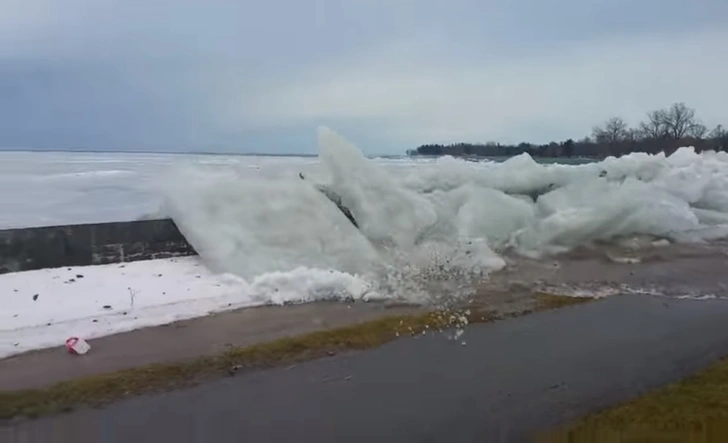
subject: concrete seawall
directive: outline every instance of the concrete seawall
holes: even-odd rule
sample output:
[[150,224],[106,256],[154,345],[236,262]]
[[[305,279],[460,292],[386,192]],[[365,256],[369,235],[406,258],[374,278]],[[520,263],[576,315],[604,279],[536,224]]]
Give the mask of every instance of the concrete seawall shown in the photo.
[[133,221],[26,228],[0,230],[0,274],[13,272],[70,266],[94,265],[192,255],[196,253],[171,219]]

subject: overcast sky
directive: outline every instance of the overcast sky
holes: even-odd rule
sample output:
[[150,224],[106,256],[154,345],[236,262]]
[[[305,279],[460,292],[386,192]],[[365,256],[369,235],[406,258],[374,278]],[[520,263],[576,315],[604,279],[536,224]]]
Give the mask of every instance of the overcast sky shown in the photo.
[[0,147],[124,149],[148,149],[168,151],[315,152],[316,127],[323,123],[355,142],[367,153],[401,153],[422,143],[468,141],[541,142],[586,136],[594,124],[616,115],[636,123],[649,110],[682,100],[694,108],[709,127],[728,122],[728,1],[724,0],[471,0],[1,0],[0,5]]

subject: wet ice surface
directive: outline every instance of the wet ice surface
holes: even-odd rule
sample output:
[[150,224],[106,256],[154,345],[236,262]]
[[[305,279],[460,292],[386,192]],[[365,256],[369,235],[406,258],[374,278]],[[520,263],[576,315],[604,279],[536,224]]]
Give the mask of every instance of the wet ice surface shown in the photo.
[[543,260],[535,260],[516,255],[507,254],[507,268],[491,275],[489,280],[480,285],[481,296],[503,292],[512,297],[519,293],[541,292],[550,294],[598,297],[626,294],[645,294],[677,298],[709,299],[714,298],[728,298],[728,242],[723,241],[701,244],[672,244],[645,238],[630,238],[618,243],[583,246],[569,252],[553,256]]

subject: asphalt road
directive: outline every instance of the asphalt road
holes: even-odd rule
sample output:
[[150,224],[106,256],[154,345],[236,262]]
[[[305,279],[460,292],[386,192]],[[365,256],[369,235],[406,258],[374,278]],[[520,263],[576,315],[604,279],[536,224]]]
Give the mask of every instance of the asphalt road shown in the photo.
[[728,352],[728,300],[672,300],[643,296],[625,296],[551,312],[541,313],[497,323],[470,327],[457,342],[441,334],[401,340],[371,351],[335,356],[291,367],[244,374],[181,391],[123,401],[100,410],[81,410],[65,415],[2,425],[0,437],[1,442],[137,442],[219,442],[474,442],[521,441],[533,431],[547,429],[610,404],[614,404],[698,370]]

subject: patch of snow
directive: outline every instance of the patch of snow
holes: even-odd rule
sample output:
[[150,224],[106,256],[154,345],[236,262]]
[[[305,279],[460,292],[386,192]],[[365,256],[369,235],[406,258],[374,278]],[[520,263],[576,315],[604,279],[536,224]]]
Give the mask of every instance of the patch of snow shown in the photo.
[[230,275],[213,275],[203,266],[197,257],[147,261],[96,266],[59,268],[6,274],[0,276],[0,357],[35,349],[61,345],[72,335],[88,339],[198,316],[222,309],[230,309],[252,305],[248,284],[243,280]]
[[371,298],[377,295],[370,292],[367,285],[350,274],[312,269],[300,268],[288,273],[263,274],[249,283],[239,277],[229,274],[214,274],[203,265],[198,256],[107,265],[46,269],[0,275],[0,358],[31,350],[63,345],[68,338],[74,336],[89,339],[206,315],[211,313],[259,305],[331,299]]

